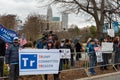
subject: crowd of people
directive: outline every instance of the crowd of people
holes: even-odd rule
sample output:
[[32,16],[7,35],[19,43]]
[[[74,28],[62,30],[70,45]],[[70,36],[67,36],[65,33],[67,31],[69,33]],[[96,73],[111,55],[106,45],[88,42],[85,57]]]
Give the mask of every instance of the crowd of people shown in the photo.
[[[54,80],[60,80],[59,77],[60,71],[67,68],[71,68],[75,66],[75,61],[79,61],[82,56],[81,55],[82,50],[83,52],[83,47],[79,40],[74,44],[72,40],[68,39],[59,39],[57,35],[53,34],[53,32],[51,31],[48,33],[43,34],[43,37],[37,40],[33,43],[32,41],[28,41],[25,45],[21,46],[19,44],[19,39],[20,38],[16,37],[13,39],[13,43],[9,45],[9,46],[6,50],[5,47],[5,43],[1,38],[0,41],[0,60],[1,64],[0,69],[0,76],[3,76],[3,67],[2,67],[4,64],[4,55],[5,57],[5,61],[7,65],[10,69],[10,80],[18,80],[19,74],[19,49],[22,48],[26,48],[31,47],[29,48],[46,49],[70,49],[71,53],[71,57],[69,61],[69,59],[60,59],[59,73],[57,74],[53,74],[54,78]],[[107,37],[100,40],[95,38],[89,38],[87,42],[86,43],[85,49],[84,49],[87,53],[89,58],[90,66],[90,74],[94,75],[97,72],[94,69],[95,66],[97,62],[97,58],[95,53],[96,53],[95,47],[101,47],[102,42],[108,42],[113,43],[113,52],[115,53],[114,60],[115,67],[116,69],[120,66],[118,66],[120,55],[120,37],[118,36],[117,36],[114,38]],[[108,53],[113,53],[111,52],[102,52],[103,62],[99,63],[103,66],[100,67],[100,70],[108,70],[108,66],[107,65],[109,60],[112,56],[112,55]],[[48,80],[48,75],[46,74],[45,73],[44,78],[46,80]]]
[[[3,59],[4,59],[5,56],[5,62],[7,66],[10,70],[10,74],[9,79],[12,80],[18,80],[19,74],[19,49],[21,49],[22,47],[22,49],[30,47],[32,48],[43,49],[58,49],[63,48],[70,49],[71,52],[75,51],[74,50],[72,46],[72,41],[68,39],[62,40],[62,41],[58,39],[57,35],[53,34],[51,30],[50,32],[46,34],[47,33],[43,34],[43,37],[35,42],[29,41],[25,44],[22,46],[20,46],[20,41],[18,37],[16,37],[13,39],[13,43],[8,44],[7,42],[7,47],[2,45],[3,44],[2,41],[4,42],[4,45],[6,45],[4,41],[1,39],[1,50],[2,48],[1,52],[4,50],[2,49],[4,47],[5,48],[4,51],[1,56],[3,56]],[[62,59],[61,58],[60,63],[59,71],[63,69],[64,68],[63,66],[69,67],[69,59]],[[54,78],[54,80],[59,80],[59,76],[60,72],[57,74],[53,74]],[[72,53],[71,56],[72,57],[71,59],[72,63],[71,61],[71,66],[74,66],[73,55]],[[44,78],[46,80],[48,80],[48,75],[46,74],[45,73]],[[0,70],[3,70],[4,60],[3,60],[2,69]],[[2,75],[0,76],[3,76],[3,73],[1,73]]]
[[[111,51],[102,51],[102,57],[103,61],[99,64],[101,64],[100,69],[101,70],[108,70],[108,66],[109,62],[110,59],[114,59],[112,60],[114,64],[113,70],[114,69],[116,68],[117,70],[119,66],[120,52],[120,37],[118,36],[114,37],[116,38],[106,37],[100,40],[96,39],[89,38],[87,42],[86,49],[89,57],[90,63],[90,74],[94,75],[95,74],[97,73],[95,72],[94,68],[97,62],[96,52],[95,47],[99,47],[100,50],[102,47],[102,42],[107,43],[113,43],[113,50]],[[114,53],[114,56],[111,55]]]

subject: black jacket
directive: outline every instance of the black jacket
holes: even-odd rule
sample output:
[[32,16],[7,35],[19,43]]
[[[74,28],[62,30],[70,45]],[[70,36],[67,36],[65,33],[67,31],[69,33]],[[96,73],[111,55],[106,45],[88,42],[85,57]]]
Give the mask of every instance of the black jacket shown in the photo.
[[76,51],[77,52],[81,52],[82,51],[82,47],[80,43],[78,43],[75,45]]
[[74,52],[74,49],[72,49],[72,46],[68,44],[65,44],[63,47],[63,48],[68,49],[70,49],[71,52]]
[[5,52],[6,48],[5,42],[1,39],[0,40],[0,56],[5,56]]
[[120,49],[119,44],[115,44],[114,42],[113,47],[113,51],[116,52],[120,52]]

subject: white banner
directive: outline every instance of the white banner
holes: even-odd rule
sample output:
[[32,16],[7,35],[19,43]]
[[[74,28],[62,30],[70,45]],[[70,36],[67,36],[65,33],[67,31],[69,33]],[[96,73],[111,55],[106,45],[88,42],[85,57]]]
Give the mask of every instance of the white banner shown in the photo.
[[51,50],[45,49],[23,49],[19,51],[19,68],[20,72],[19,70],[20,75],[35,75],[39,74],[37,75],[42,74],[57,74],[59,69],[60,55],[60,50],[58,49],[49,49]]
[[97,51],[96,54],[97,58],[97,62],[103,62],[102,52],[101,51]]
[[101,50],[103,53],[106,52],[112,52],[113,50],[113,43],[107,42],[102,42],[102,46]]

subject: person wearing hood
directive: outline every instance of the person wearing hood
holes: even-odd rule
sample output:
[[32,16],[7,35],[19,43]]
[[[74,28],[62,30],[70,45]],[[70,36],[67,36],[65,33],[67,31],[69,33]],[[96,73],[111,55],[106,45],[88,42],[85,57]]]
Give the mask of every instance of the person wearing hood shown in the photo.
[[54,44],[52,40],[48,40],[47,44],[46,49],[54,49]]

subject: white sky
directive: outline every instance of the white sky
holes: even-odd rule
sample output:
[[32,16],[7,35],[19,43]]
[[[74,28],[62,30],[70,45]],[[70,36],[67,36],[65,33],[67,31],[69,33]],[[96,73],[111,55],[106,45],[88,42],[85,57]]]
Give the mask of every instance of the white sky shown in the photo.
[[[38,4],[37,0],[0,0],[0,12],[1,16],[3,14],[14,14],[18,16],[20,16],[18,17],[22,20],[26,20],[25,19],[27,16],[28,15],[32,13],[44,14],[45,16],[47,13],[47,8],[39,8],[37,7],[41,4]],[[86,22],[86,19],[87,17],[80,15],[70,14],[69,17],[69,25],[71,24],[75,24],[79,26],[80,28],[83,27],[94,24],[91,22]],[[59,17],[61,16],[60,12],[58,12],[56,8],[53,8],[53,16],[56,17],[56,16]]]

